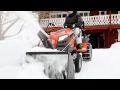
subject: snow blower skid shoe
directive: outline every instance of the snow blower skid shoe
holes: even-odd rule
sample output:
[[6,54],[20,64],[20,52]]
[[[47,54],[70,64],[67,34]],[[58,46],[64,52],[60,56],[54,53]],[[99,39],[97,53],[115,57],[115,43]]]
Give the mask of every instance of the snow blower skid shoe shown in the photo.
[[34,61],[41,63],[43,63],[44,68],[43,73],[50,79],[75,79],[75,73],[73,61],[71,57],[71,56],[72,55],[67,52],[62,52],[58,51],[54,50],[56,51],[49,49],[51,50],[47,49],[46,51],[44,50],[41,49],[43,48],[36,49],[33,48],[26,52],[26,59],[27,63],[28,62],[30,61],[27,61],[28,60],[31,58],[33,58]]

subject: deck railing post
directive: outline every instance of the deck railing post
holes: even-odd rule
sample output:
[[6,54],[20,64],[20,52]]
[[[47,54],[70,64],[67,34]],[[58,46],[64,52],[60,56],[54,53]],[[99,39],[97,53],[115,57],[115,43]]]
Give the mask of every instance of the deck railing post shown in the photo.
[[[89,26],[100,25],[109,25],[109,30],[111,30],[112,23],[113,24],[120,24],[120,14],[111,14],[111,11],[109,11],[109,15],[105,15],[95,16],[88,16],[82,17],[85,23],[85,26]],[[51,18],[47,19],[40,19],[40,22],[42,26],[46,26],[49,22],[54,23],[56,27],[62,27],[64,23],[65,19],[66,18]]]

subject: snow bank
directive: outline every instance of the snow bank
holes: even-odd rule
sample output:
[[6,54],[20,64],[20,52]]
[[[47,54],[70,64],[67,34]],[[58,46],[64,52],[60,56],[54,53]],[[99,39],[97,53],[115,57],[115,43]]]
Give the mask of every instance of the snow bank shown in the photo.
[[24,68],[19,74],[16,78],[17,79],[49,79],[44,73],[44,68],[42,63],[29,63],[31,64],[26,64],[26,66]]
[[22,70],[21,66],[15,65],[10,65],[0,68],[0,79],[15,79],[19,74]]
[[113,44],[112,43],[111,48],[117,49],[120,49],[120,42],[118,42]]
[[[26,49],[27,49],[37,46],[39,44],[40,40],[38,36],[38,34],[37,36],[39,30],[35,29],[36,28],[31,28],[31,26],[26,21],[26,19],[25,21],[23,17],[22,19],[18,16],[24,15],[22,16],[26,16],[23,14],[26,14],[28,16],[32,16],[31,13],[27,12],[27,11],[23,13],[21,11],[20,15],[16,14],[14,10],[14,12],[10,11],[12,12],[6,12],[2,21],[3,26],[2,28],[2,32],[6,31],[7,27],[8,28],[7,32],[4,35],[4,40],[1,40],[0,43],[0,67],[5,65],[14,64],[21,65],[22,63],[22,61],[24,61]],[[27,20],[29,19],[33,21],[35,22],[37,21],[34,21],[34,17],[30,18],[26,17],[27,19]],[[14,24],[13,22],[16,20],[16,21]]]
[[[14,11],[16,12],[12,11],[9,13],[12,13],[18,16],[18,19],[19,17],[22,21],[23,20],[30,25],[30,27],[36,30],[36,31],[42,31],[40,32],[44,33],[44,35],[48,36],[49,38],[49,36],[41,27],[39,23],[36,19],[34,15],[27,11]],[[38,33],[39,32],[37,32],[37,33]]]
[[18,40],[1,40],[0,43],[0,67],[6,66],[9,65],[21,65],[22,63],[23,60],[24,62],[25,53],[24,49],[25,50],[24,46],[20,45],[23,44]]
[[120,49],[94,49],[93,52],[93,56],[92,61],[88,62],[85,62],[83,61],[82,69],[80,73],[78,74],[76,74],[76,79],[120,79]]
[[[25,58],[26,50],[34,47],[38,45],[40,41],[40,40],[37,34],[38,34],[39,30],[39,29],[35,27],[39,27],[40,28],[39,24],[34,19],[34,17],[32,17],[31,13],[27,12],[18,12],[20,13],[12,12],[6,12],[4,16],[2,22],[3,25],[2,30],[2,34],[5,30],[7,32],[5,33],[4,34],[4,40],[0,40],[0,78],[13,78],[17,77],[18,72],[16,72],[17,70],[17,68],[19,72],[20,70],[16,67],[21,67],[21,65],[25,63]],[[29,70],[26,73],[31,71],[30,67],[34,67],[35,66],[31,64],[31,66],[27,67],[26,66],[26,70],[22,68],[23,72],[27,70]],[[31,25],[31,23],[36,23],[33,25]],[[41,66],[40,68],[42,69]],[[36,70],[35,68],[34,71]],[[15,20],[15,24],[14,22]],[[8,31],[7,29],[8,27]],[[43,78],[42,76],[41,78]]]
[[[36,46],[37,46],[40,41],[40,40],[37,34],[38,34],[39,30],[32,28],[31,27],[26,21],[22,19],[18,19],[9,29],[9,31],[8,29],[4,36],[6,41],[6,39],[9,40],[7,39],[11,40],[18,39],[22,40],[22,42],[26,43],[25,46],[26,44],[26,48],[28,45],[28,49],[29,48]],[[7,22],[7,23],[3,25],[3,31],[9,26],[13,23],[13,20],[14,22],[16,18],[19,18],[14,14],[9,14],[4,21],[4,23]]]
[[26,53],[27,52],[60,52],[62,51],[58,51],[57,49],[52,50],[54,49],[47,49],[44,47],[32,47],[34,48],[27,49]]
[[[66,68],[68,61],[68,55],[64,54],[66,55],[62,54],[63,55],[55,54],[57,55],[51,54],[27,54],[26,58],[26,62],[29,63],[42,63],[44,68],[44,71],[45,75],[50,76],[48,77],[54,79],[55,77],[55,75],[61,75],[62,71],[65,71],[66,69]],[[36,48],[34,48],[30,50],[27,51],[32,52],[30,51],[34,52],[32,51],[37,52],[41,52],[39,51],[44,52],[46,51],[47,52],[51,51],[49,52],[53,51],[51,52],[56,52],[56,50],[50,50],[52,49],[48,50],[50,49],[47,50],[43,48],[42,49],[38,47]],[[23,67],[26,67],[26,64],[24,64]]]
[[[66,57],[65,59],[63,55],[62,57],[58,55],[57,57],[56,55],[50,56],[44,56],[44,58],[40,55],[37,56],[37,60],[35,60],[32,58],[27,61],[30,63],[26,63],[25,60],[26,55],[25,54],[27,49],[33,48],[35,50],[31,49],[32,53],[34,51],[58,51],[44,48],[36,47],[39,44],[40,40],[37,34],[38,34],[39,30],[43,30],[42,29],[39,24],[34,17],[30,13],[26,11],[22,12],[23,11],[18,11],[12,12],[7,13],[3,21],[4,21],[3,24],[2,32],[7,31],[3,36],[4,36],[4,40],[1,40],[0,43],[0,67],[1,71],[0,74],[4,69],[4,73],[0,75],[1,79],[3,77],[4,79],[3,74],[4,74],[8,72],[11,73],[10,77],[14,71],[15,74],[12,78],[27,79],[37,79],[48,79],[48,78],[44,73],[45,70],[46,75],[49,75],[51,72],[53,77],[57,73],[61,73],[65,68],[67,62]],[[9,77],[9,74],[6,74],[6,78],[11,78]],[[16,68],[16,70],[14,70],[12,66],[16,66]],[[8,69],[8,67],[9,65],[10,67],[12,69]],[[17,67],[21,67],[23,69],[17,68]],[[9,27],[8,30],[7,29],[7,27]],[[16,72],[17,70],[18,69],[18,72]],[[44,32],[43,32],[43,33],[47,34]],[[42,60],[42,64],[41,62]]]

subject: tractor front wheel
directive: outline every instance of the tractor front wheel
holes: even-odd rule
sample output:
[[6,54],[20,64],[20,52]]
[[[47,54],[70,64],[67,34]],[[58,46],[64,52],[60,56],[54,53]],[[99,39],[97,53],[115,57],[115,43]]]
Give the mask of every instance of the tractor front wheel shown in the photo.
[[75,60],[75,72],[78,73],[81,71],[82,65],[82,57],[78,52],[77,54],[77,58]]

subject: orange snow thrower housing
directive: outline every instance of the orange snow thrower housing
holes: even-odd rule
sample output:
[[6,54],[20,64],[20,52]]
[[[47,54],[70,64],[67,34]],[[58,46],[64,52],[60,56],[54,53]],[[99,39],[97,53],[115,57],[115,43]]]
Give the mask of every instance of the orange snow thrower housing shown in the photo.
[[[82,45],[82,49],[81,50],[77,50],[76,47],[75,38],[74,31],[72,29],[68,28],[64,29],[62,29],[55,32],[51,32],[50,35],[50,39],[52,43],[52,44],[55,49],[62,48],[61,50],[69,44],[70,44],[70,47],[75,49],[72,50],[74,51],[72,52],[87,52],[87,48],[88,44],[87,42],[83,42]],[[69,36],[62,41],[59,41],[59,38],[63,36],[65,36],[65,35]]]

